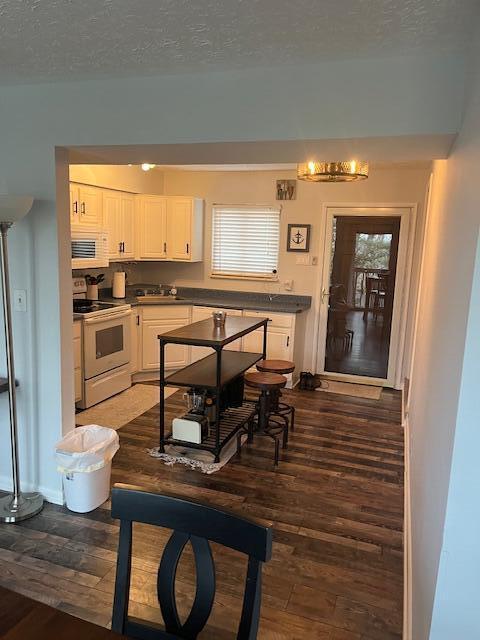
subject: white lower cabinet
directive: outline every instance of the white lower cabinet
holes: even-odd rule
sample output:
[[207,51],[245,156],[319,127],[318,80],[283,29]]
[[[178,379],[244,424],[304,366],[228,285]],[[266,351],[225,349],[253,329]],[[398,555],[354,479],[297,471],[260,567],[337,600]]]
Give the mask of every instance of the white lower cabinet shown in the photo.
[[[271,359],[281,359],[295,362],[296,368],[295,372],[287,376],[287,387],[291,388],[298,379],[303,359],[305,326],[306,314],[283,313],[263,311],[238,310],[180,305],[149,305],[134,308],[132,316],[132,352],[131,371],[146,379],[158,378],[160,364],[159,335],[197,321],[211,319],[213,310],[225,310],[229,316],[239,316],[259,318],[268,317],[270,320],[267,331],[267,357]],[[170,344],[165,347],[165,368],[169,371],[179,369],[214,352],[209,348]],[[263,328],[246,335],[224,348],[232,350],[261,353],[263,348]],[[136,335],[138,347],[134,348]]]
[[136,373],[140,369],[139,364],[139,349],[141,341],[140,339],[141,327],[141,308],[137,306],[138,307],[132,307],[131,324],[131,345],[130,366],[130,370],[132,374]]
[[[248,311],[243,312],[245,317],[268,317],[270,321],[267,328],[267,358],[293,361],[296,365],[296,372],[287,375],[287,387],[291,389],[299,374],[298,369],[302,366],[303,352],[303,337],[302,333],[303,322],[298,323],[297,314],[262,311]],[[262,352],[263,346],[263,328],[243,337],[243,351],[254,352]]]
[[[168,306],[164,305],[143,306],[142,311],[141,337],[142,341],[142,360],[141,367],[142,371],[160,370],[160,352],[158,335],[177,329],[190,323],[191,310],[189,306],[177,305]],[[189,364],[190,350],[188,345],[168,344],[165,349],[165,369],[178,369]]]
[[81,321],[74,321],[73,326],[73,343],[74,365],[74,388],[75,402],[81,401],[83,396],[83,386],[82,363],[82,326]]

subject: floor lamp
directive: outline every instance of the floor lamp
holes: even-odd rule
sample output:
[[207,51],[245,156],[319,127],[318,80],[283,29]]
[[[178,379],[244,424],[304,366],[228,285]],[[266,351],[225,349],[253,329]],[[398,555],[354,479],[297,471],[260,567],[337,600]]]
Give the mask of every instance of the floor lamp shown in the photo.
[[8,196],[0,195],[0,246],[1,278],[5,332],[6,357],[7,369],[10,425],[12,476],[13,492],[4,497],[0,498],[0,522],[6,522],[13,523],[30,518],[40,512],[43,507],[43,497],[37,493],[22,493],[20,489],[18,450],[18,438],[16,400],[16,386],[14,366],[13,341],[11,313],[7,242],[7,234],[10,227],[24,217],[31,209],[33,202],[33,198],[26,196]]

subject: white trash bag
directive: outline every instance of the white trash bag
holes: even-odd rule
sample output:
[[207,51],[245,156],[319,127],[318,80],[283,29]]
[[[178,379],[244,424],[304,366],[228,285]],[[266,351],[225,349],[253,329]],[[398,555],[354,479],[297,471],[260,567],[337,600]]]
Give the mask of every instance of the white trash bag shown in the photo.
[[66,505],[72,511],[83,513],[90,511],[98,507],[108,499],[110,491],[111,460],[119,448],[119,437],[115,430],[97,425],[86,425],[75,429],[69,433],[57,443],[55,450],[57,470],[63,474],[63,483]]

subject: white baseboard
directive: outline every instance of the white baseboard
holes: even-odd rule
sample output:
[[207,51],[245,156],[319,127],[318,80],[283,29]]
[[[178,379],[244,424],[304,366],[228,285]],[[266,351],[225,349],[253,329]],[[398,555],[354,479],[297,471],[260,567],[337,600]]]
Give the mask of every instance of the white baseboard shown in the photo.
[[[22,482],[21,485],[21,490],[25,492],[39,492],[44,496],[45,500],[51,503],[60,505],[64,505],[63,490],[54,490],[40,486],[36,486],[35,484]],[[11,492],[12,490],[12,480],[10,476],[0,475],[0,490]]]
[[404,532],[403,536],[404,548],[404,597],[403,620],[403,640],[412,640],[412,567],[411,512],[410,460],[410,427],[408,413],[404,417],[402,424],[404,431]]

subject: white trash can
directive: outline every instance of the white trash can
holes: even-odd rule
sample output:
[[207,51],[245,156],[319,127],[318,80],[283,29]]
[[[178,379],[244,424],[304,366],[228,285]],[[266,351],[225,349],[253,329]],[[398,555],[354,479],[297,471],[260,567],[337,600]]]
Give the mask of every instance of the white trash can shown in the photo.
[[75,429],[66,435],[56,446],[55,451],[57,463],[57,468],[63,475],[63,484],[65,500],[67,508],[75,512],[83,513],[91,511],[99,506],[109,498],[110,490],[111,460],[119,448],[119,438],[115,430],[97,425],[87,425]]

